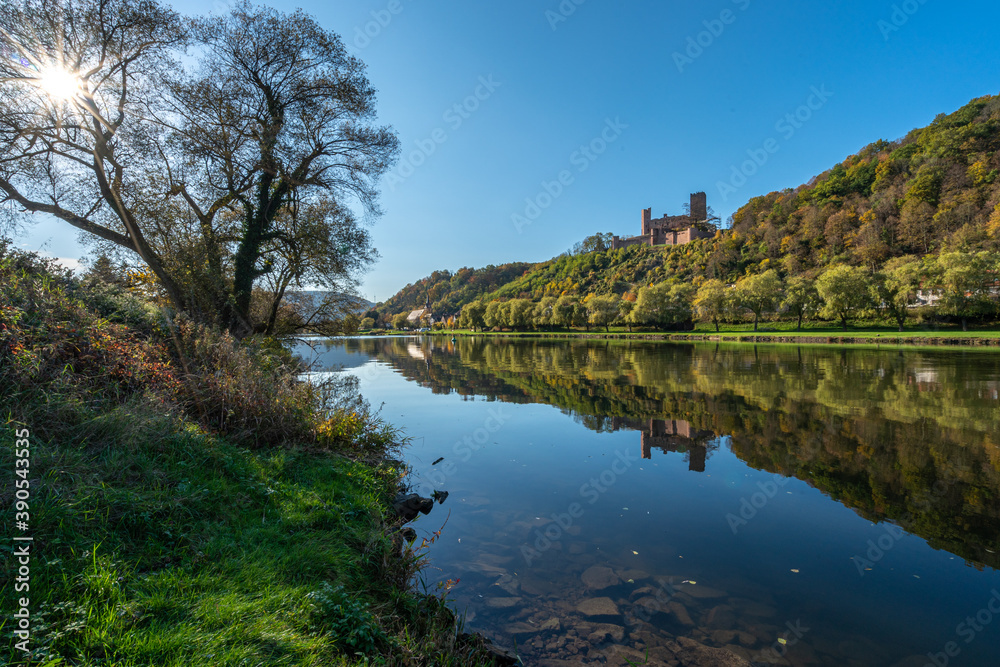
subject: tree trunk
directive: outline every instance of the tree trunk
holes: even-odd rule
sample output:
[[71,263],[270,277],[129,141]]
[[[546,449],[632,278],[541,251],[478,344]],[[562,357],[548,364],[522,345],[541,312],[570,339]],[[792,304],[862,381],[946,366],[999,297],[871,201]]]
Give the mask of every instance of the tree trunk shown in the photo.
[[759,317],[757,313],[755,311],[754,328],[754,332],[758,332],[758,321]]
[[803,316],[801,312],[798,316],[797,323],[797,331],[801,331],[801,327],[803,318]]
[[962,318],[962,328],[963,332],[967,332],[968,331],[967,324],[967,319],[964,315]]
[[846,316],[842,316],[842,327],[845,332],[849,329],[848,328],[847,320]]
[[720,331],[720,327],[718,319],[714,320],[714,321],[716,332],[719,333]]

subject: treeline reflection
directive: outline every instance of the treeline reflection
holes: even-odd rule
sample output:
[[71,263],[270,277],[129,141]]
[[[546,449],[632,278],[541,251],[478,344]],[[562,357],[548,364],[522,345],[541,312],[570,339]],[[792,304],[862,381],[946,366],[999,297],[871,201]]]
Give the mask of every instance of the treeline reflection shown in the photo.
[[814,347],[687,345],[617,341],[502,340],[468,337],[451,342],[444,339],[348,339],[345,346],[389,363],[404,376],[437,392],[518,403],[543,403],[556,406],[594,431],[627,429],[638,430],[644,457],[656,451],[683,452],[691,470],[703,471],[720,436],[727,436],[732,451],[751,467],[800,478],[872,521],[889,520],[974,564],[1000,567],[1000,438],[998,434],[1000,359],[994,352],[854,349]]

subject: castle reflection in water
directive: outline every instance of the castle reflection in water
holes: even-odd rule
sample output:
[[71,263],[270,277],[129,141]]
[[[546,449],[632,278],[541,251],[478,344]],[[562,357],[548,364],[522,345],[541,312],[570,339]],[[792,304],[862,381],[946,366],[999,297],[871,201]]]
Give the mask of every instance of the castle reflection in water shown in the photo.
[[678,452],[687,454],[689,471],[704,472],[709,450],[716,437],[712,432],[693,428],[691,424],[685,420],[665,419],[654,419],[642,420],[618,417],[612,417],[609,430],[631,429],[641,431],[641,454],[643,459],[652,459],[652,449],[661,450],[664,454]]

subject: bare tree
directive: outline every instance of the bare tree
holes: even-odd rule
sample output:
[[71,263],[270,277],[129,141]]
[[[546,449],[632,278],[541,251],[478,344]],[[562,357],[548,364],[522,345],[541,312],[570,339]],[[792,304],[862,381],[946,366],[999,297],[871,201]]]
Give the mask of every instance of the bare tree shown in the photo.
[[[299,10],[289,15],[240,3],[227,16],[185,20],[152,0],[82,0],[66,8],[52,0],[0,1],[0,24],[6,56],[0,68],[0,191],[26,211],[52,214],[98,239],[139,254],[175,306],[215,318],[239,336],[252,332],[251,306],[255,285],[264,277],[298,263],[292,273],[305,277],[320,254],[303,252],[297,211],[331,202],[344,213],[344,198],[358,202],[369,216],[377,215],[377,179],[391,166],[399,147],[392,129],[373,125],[375,97],[360,60],[348,55],[341,40]],[[348,246],[344,253],[356,259],[326,266],[319,272],[356,271],[372,259],[370,245]],[[341,215],[318,218],[329,222],[355,219]],[[280,286],[288,276],[277,275],[269,281]]]

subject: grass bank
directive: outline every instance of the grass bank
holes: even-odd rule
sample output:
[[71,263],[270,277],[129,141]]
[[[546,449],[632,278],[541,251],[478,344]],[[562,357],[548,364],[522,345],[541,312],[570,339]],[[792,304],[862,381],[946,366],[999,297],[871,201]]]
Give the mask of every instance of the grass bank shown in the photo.
[[4,664],[141,666],[224,665],[493,665],[484,641],[464,634],[439,591],[415,591],[427,551],[403,541],[390,505],[404,471],[392,456],[400,435],[350,396],[350,386],[318,388],[295,381],[295,364],[282,348],[267,342],[240,343],[184,320],[165,321],[159,311],[122,290],[78,281],[52,265],[0,245],[0,493],[3,502],[2,627]]

